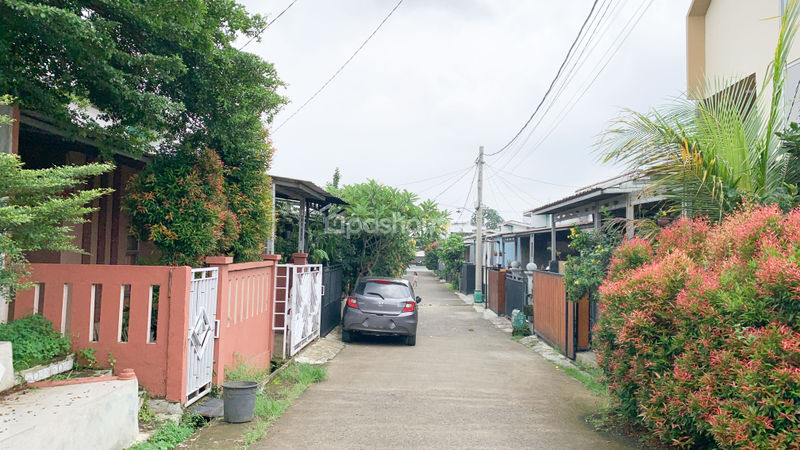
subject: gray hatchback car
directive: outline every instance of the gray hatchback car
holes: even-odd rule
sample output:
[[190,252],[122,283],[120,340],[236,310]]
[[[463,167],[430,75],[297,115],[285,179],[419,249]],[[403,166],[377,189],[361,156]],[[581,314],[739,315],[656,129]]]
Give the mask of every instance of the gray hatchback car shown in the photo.
[[422,299],[414,296],[413,288],[408,280],[384,277],[366,277],[358,280],[356,287],[347,298],[343,313],[342,341],[351,342],[355,333],[375,335],[386,335],[405,336],[405,343],[411,346],[415,345],[418,316],[418,305]]

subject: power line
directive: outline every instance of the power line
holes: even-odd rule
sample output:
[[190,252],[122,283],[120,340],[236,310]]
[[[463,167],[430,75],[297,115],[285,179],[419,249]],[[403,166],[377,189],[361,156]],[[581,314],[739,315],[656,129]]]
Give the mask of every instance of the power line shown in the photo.
[[427,178],[419,180],[404,183],[396,184],[395,187],[405,186],[413,184],[416,184],[436,179],[443,178],[456,173],[459,173],[464,170],[467,170],[473,166],[472,165],[450,172],[432,177]]
[[552,90],[558,80],[587,24],[593,13],[598,2],[598,0],[594,0],[590,11],[579,30],[579,32],[572,43],[554,78],[551,82],[550,85],[534,111],[519,131],[515,134],[513,138],[501,148],[494,152],[486,154],[486,156],[492,156],[500,153],[506,149],[517,139],[530,123],[538,112]]
[[579,186],[563,184],[551,182],[529,177],[518,175],[506,170],[501,169],[493,165],[485,164],[489,167],[494,171],[503,173],[508,175],[538,183],[550,185],[558,187],[573,188],[578,188]]
[[456,221],[460,220],[468,204],[469,200],[475,180],[477,176],[478,170],[476,163],[475,168],[473,173],[473,177],[467,192],[463,207],[459,208],[459,215]]
[[467,169],[457,172],[453,176],[452,174],[442,181],[415,191],[418,195],[424,192],[436,189],[449,183],[453,180],[457,180],[464,177],[469,171],[469,168],[465,168]]
[[[498,158],[497,163],[506,155],[510,161],[527,142],[531,136],[539,126],[555,104],[557,103],[566,89],[572,82],[585,63],[588,58],[583,58],[583,55],[588,51],[589,55],[593,52],[608,30],[614,16],[617,12],[618,7],[627,0],[615,3],[611,0],[602,4],[594,18],[600,17],[596,22],[593,20],[589,27],[588,38],[575,59],[574,63],[567,71],[566,75],[544,111],[528,133],[524,141],[518,145],[517,149]],[[609,18],[604,27],[603,21],[607,14]],[[613,2],[613,9],[611,6]]]
[[463,178],[469,172],[465,172],[464,174],[459,177],[454,182],[449,185],[442,191],[430,200],[434,200],[434,201],[450,189]]
[[243,45],[239,49],[240,51],[244,49],[248,45],[257,38],[270,26],[279,18],[290,8],[295,4],[297,0],[293,0],[292,2],[273,19],[270,21],[253,36]]
[[[629,18],[618,36],[614,40],[595,67],[596,73],[589,83],[583,89],[576,92],[559,114],[547,134],[536,143],[532,151],[526,154],[520,162],[523,162],[534,153],[557,128],[563,118],[572,111],[593,85],[623,45],[655,0],[651,0],[647,3],[642,3],[635,13]],[[502,167],[506,167],[519,151],[523,147],[520,147],[517,151]],[[619,41],[618,45],[614,46]]]
[[356,50],[336,71],[319,89],[284,121],[280,125],[276,127],[273,133],[278,131],[281,128],[296,115],[329,85],[334,79],[354,58],[361,50],[376,34],[403,2],[403,0],[399,0],[397,3],[367,38]]

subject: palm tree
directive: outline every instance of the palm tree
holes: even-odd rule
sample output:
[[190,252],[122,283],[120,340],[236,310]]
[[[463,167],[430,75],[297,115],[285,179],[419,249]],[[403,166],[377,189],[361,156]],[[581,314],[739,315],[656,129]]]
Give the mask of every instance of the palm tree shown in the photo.
[[628,110],[602,135],[599,145],[603,162],[616,162],[650,176],[653,181],[651,190],[669,200],[686,214],[720,218],[743,202],[774,203],[796,192],[797,180],[796,171],[790,169],[797,153],[784,145],[778,133],[786,128],[783,106],[784,74],[789,52],[797,30],[800,11],[797,0],[790,0],[782,17],[779,38],[774,57],[767,70],[767,74],[757,97],[769,96],[769,105],[755,100],[755,78],[751,77],[734,83],[722,81],[709,83],[694,96],[700,100],[680,98],[664,108],[643,113]]

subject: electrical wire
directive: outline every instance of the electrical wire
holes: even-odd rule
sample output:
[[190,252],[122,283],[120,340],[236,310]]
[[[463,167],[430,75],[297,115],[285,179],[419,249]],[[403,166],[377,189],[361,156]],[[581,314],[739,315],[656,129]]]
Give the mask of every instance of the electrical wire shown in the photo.
[[451,181],[460,179],[464,177],[469,171],[469,167],[465,170],[460,171],[454,174],[452,174],[445,179],[440,182],[434,184],[427,187],[422,188],[415,191],[418,195],[424,192],[430,191],[441,187],[450,183]]
[[459,173],[464,170],[468,170],[470,168],[474,166],[472,165],[450,172],[432,177],[427,178],[419,180],[404,183],[396,184],[395,187],[405,186],[413,184],[416,184],[436,179],[443,178],[456,173]]
[[295,4],[297,0],[293,0],[287,7],[278,14],[275,18],[270,21],[254,35],[243,45],[239,49],[240,51],[244,49],[248,45],[256,39],[279,18],[290,8]]
[[450,189],[463,178],[469,172],[466,172],[462,175],[451,184],[449,185],[442,191],[430,200],[434,200],[434,201]]
[[296,110],[285,120],[271,132],[274,133],[281,129],[284,125],[294,117],[302,110],[322,92],[355,57],[377,33],[403,2],[403,0],[399,0],[395,5],[374,30],[361,44],[356,50],[334,73],[319,89],[315,92]]
[[[595,26],[590,32],[589,38],[581,50],[575,63],[568,72],[566,77],[547,107],[533,126],[529,131],[525,139],[512,151],[501,156],[496,162],[499,164],[504,155],[508,157],[503,167],[507,165],[509,161],[515,157],[527,143],[546,117],[552,108],[556,105],[568,86],[569,86],[583,67],[589,57],[581,59],[588,49],[588,55],[592,54],[597,46],[602,40],[610,28],[619,11],[619,7],[627,2],[627,0],[623,0],[612,4],[614,8],[610,8],[611,2],[601,5],[600,12],[600,19],[596,22]],[[606,15],[610,16],[604,27],[602,22]],[[593,44],[590,42],[597,36]]]
[[468,189],[464,204],[459,210],[459,214],[456,222],[460,220],[467,206],[472,192],[472,188],[477,177],[478,169],[477,164],[475,164],[475,169],[473,173],[473,177]]
[[557,82],[572,53],[593,13],[598,2],[598,0],[594,0],[589,13],[580,28],[578,34],[573,41],[553,80],[551,81],[550,85],[534,111],[525,123],[512,139],[497,151],[486,154],[487,157],[497,155],[505,150],[518,138],[531,122],[542,106]]
[[578,188],[579,186],[563,184],[559,183],[551,182],[534,178],[518,175],[506,170],[500,169],[493,165],[490,165],[487,163],[484,164],[489,167],[495,171],[522,179],[532,181],[538,183],[559,187],[572,188]]
[[[641,5],[628,21],[620,33],[595,67],[595,75],[582,91],[576,92],[559,114],[547,134],[538,141],[530,152],[529,151],[517,165],[521,164],[531,156],[558,127],[564,117],[570,113],[591,88],[608,65],[621,48],[632,32],[636,27],[655,0],[651,0]],[[500,167],[503,168],[507,166],[516,154]],[[619,41],[619,45],[613,45]],[[611,51],[610,56],[606,57]]]

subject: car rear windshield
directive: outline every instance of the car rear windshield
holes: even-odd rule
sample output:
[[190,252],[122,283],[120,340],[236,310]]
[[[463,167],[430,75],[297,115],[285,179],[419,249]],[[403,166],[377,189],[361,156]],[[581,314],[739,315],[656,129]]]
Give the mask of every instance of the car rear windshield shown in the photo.
[[360,283],[356,290],[356,293],[362,295],[378,294],[384,298],[406,298],[411,296],[411,291],[409,287],[399,283],[368,281]]

